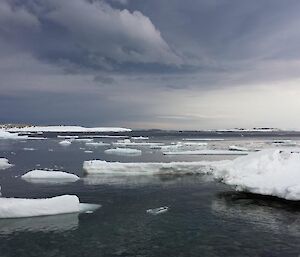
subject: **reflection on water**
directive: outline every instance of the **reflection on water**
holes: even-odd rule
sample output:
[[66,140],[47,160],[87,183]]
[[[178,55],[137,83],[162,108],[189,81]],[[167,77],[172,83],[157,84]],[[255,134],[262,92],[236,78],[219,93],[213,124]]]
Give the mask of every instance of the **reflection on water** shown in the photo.
[[283,233],[292,234],[293,236],[300,237],[300,203],[296,202],[290,202],[271,197],[260,196],[251,194],[232,192],[234,193],[225,193],[219,194],[217,198],[212,201],[211,207],[214,214],[224,219],[240,220],[241,222],[245,222],[255,225],[258,229],[267,230],[272,230],[272,233],[276,233],[280,234]]
[[0,235],[6,235],[15,233],[26,232],[62,232],[70,230],[75,230],[78,226],[78,214],[65,214],[63,215],[46,216],[40,217],[24,218],[4,219],[0,219]]

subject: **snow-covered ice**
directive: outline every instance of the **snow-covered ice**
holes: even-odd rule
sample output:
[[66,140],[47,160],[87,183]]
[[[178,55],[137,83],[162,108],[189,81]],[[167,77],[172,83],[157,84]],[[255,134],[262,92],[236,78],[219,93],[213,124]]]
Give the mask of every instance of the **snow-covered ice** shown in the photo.
[[233,145],[232,145],[228,147],[229,150],[234,151],[243,151],[247,152],[251,150],[249,149],[244,147]]
[[185,138],[182,140],[187,141],[224,141],[224,139],[222,138]]
[[22,149],[25,151],[33,151],[37,149],[33,148],[26,147]]
[[104,153],[109,154],[119,155],[132,156],[140,156],[142,153],[142,151],[137,149],[127,148],[116,148],[112,149],[108,149],[104,151]]
[[36,183],[65,183],[74,182],[80,179],[77,175],[76,175],[61,171],[41,170],[36,169],[28,172],[25,174],[21,176],[21,178],[29,182]]
[[87,211],[89,205],[93,211],[97,206],[93,204],[80,204],[79,199],[76,195],[63,195],[59,196],[51,198],[37,199],[11,198],[0,198],[0,218],[16,218],[27,217],[42,216],[63,214],[70,213],[76,213],[83,212]]
[[294,148],[296,149],[268,149],[258,152],[252,153],[247,156],[238,158],[223,165],[214,168],[213,175],[215,178],[219,179],[226,184],[233,186],[239,191],[244,191],[258,194],[274,196],[290,200],[300,200],[300,149]]
[[90,150],[86,150],[83,152],[88,153],[92,153],[94,152]]
[[0,170],[2,170],[12,167],[13,165],[9,163],[8,159],[4,158],[0,158]]
[[71,141],[67,140],[62,140],[64,141],[60,141],[59,144],[63,146],[67,146],[71,145]]
[[140,136],[132,136],[131,139],[136,140],[148,140],[149,138],[150,137]]
[[17,134],[19,133],[12,133],[5,131],[7,130],[1,129],[0,130],[0,139],[28,139],[28,136],[24,135],[26,136],[21,136]]
[[148,142],[133,142],[129,140],[131,139],[126,139],[122,140],[119,140],[116,142],[111,143],[115,146],[125,147],[129,146],[133,146],[148,147],[146,146],[150,147],[153,147],[162,146],[163,144],[164,143]]
[[79,126],[66,126],[62,125],[60,126],[31,126],[19,128],[17,127],[6,129],[7,131],[16,132],[129,132],[132,130],[127,128],[113,127],[91,127],[91,128]]
[[99,160],[92,160],[88,161],[84,161],[83,168],[87,174],[107,174],[140,175],[171,174],[202,174],[206,172],[205,168],[210,162],[203,161],[199,162],[179,162],[161,163],[157,162],[147,163],[146,162],[140,163],[128,163],[114,162],[110,162]]

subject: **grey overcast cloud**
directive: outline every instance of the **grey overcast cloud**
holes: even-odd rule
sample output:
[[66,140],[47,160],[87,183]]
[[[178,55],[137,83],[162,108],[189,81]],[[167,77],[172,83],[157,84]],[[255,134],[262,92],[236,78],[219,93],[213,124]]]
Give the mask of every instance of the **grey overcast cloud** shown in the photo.
[[0,0],[0,119],[2,123],[63,124],[71,124],[91,126],[125,126],[133,128],[197,129],[264,126],[284,128],[300,128],[298,116],[300,112],[300,32],[300,1],[286,0],[241,0],[106,0]]

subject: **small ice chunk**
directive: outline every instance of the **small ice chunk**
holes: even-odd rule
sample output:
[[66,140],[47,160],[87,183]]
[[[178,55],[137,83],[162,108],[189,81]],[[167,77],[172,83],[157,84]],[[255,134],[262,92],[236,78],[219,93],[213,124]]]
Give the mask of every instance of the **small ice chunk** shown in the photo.
[[4,158],[0,158],[0,170],[8,169],[9,168],[13,166],[13,165],[9,163],[8,159]]
[[86,153],[93,153],[93,151],[87,150],[83,151]]
[[138,156],[142,154],[142,151],[137,149],[127,148],[116,148],[114,149],[108,149],[104,151],[107,154],[124,155],[131,156]]
[[24,151],[33,151],[37,149],[34,148],[23,148]]
[[147,140],[150,138],[148,137],[140,136],[136,137],[132,136],[134,137],[131,137],[131,139],[136,140]]
[[150,214],[155,215],[161,214],[167,212],[169,208],[166,206],[161,207],[152,209],[150,209],[146,210],[146,212]]
[[102,142],[88,142],[84,145],[89,146],[95,147],[102,146],[109,146],[110,144]]
[[208,150],[196,150],[182,151],[164,152],[162,153],[165,155],[247,155],[248,153],[249,152],[240,151],[222,150],[212,150],[206,149]]
[[234,151],[250,151],[250,150],[244,147],[236,146],[237,145],[232,145],[228,147],[229,150]]
[[59,144],[63,146],[67,146],[71,145],[71,141],[67,140],[62,140],[64,141],[60,141]]

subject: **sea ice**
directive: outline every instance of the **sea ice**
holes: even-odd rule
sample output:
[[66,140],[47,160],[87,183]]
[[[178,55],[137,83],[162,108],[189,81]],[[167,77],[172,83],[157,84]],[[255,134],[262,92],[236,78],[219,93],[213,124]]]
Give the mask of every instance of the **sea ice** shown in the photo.
[[109,146],[110,144],[109,143],[99,142],[88,142],[84,144],[87,146],[97,147],[100,146]]
[[212,150],[206,149],[208,150],[195,150],[181,151],[163,152],[164,155],[247,155],[248,153],[249,152],[240,151],[222,150]]
[[13,165],[9,163],[8,159],[4,158],[0,158],[0,170],[2,170],[12,167]]
[[150,209],[146,210],[147,213],[154,215],[156,215],[164,213],[168,211],[168,207],[166,206],[161,207],[152,209]]
[[65,183],[74,182],[80,179],[78,176],[66,172],[60,171],[38,170],[36,169],[28,172],[25,174],[21,176],[21,178],[29,182],[36,183]]
[[140,136],[136,137],[132,136],[131,139],[136,140],[147,140],[150,138],[148,137]]
[[18,133],[12,133],[5,131],[7,130],[1,129],[0,130],[0,139],[28,139],[28,136],[19,136]]
[[142,151],[137,149],[127,148],[117,148],[113,149],[108,149],[104,151],[104,153],[109,154],[119,155],[132,156],[140,156],[142,153]]
[[59,144],[63,146],[67,146],[71,145],[71,141],[67,140],[62,140],[64,141],[60,141]]
[[63,196],[52,197],[54,198],[36,199],[12,198],[0,198],[0,218],[16,218],[27,217],[42,216],[64,214],[69,213],[73,213],[86,212],[89,206],[90,206],[93,211],[97,205],[80,204],[78,196],[74,195],[61,195]]

